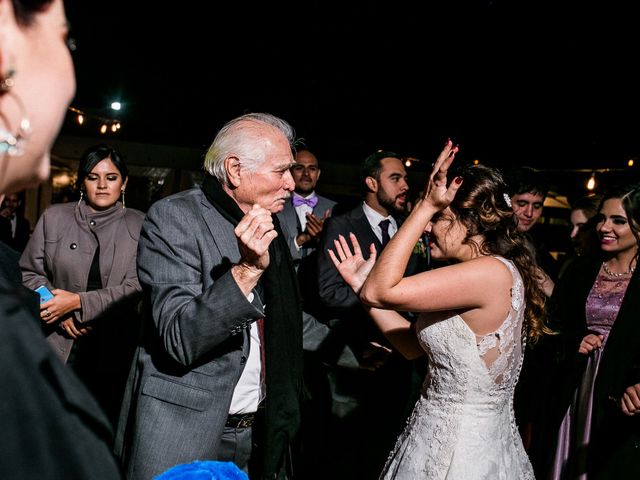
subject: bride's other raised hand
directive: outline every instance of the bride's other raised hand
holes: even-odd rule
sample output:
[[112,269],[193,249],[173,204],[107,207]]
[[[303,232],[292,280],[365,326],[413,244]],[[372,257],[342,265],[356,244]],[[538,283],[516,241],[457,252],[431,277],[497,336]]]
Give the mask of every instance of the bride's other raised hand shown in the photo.
[[434,165],[422,197],[422,204],[431,206],[438,211],[445,209],[452,201],[457,191],[462,183],[462,177],[456,177],[447,187],[447,173],[459,149],[458,145],[453,145],[452,141],[448,139],[443,149],[439,155]]
[[338,239],[334,240],[335,252],[329,248],[328,252],[330,257],[340,274],[347,284],[358,294],[375,263],[377,254],[374,243],[370,244],[370,256],[366,261],[363,257],[362,252],[356,237],[352,232],[349,236],[353,249],[353,253],[344,236],[340,235]]

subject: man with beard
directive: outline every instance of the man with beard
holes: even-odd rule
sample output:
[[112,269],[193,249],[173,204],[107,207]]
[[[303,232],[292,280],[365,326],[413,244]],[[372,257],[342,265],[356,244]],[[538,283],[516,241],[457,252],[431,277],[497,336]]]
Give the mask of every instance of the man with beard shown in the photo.
[[[359,369],[335,369],[333,379],[334,411],[337,421],[334,447],[338,456],[342,456],[347,471],[345,477],[375,478],[380,470],[415,401],[420,380],[414,364],[393,350],[369,317],[351,288],[343,280],[328,255],[328,250],[334,248],[334,242],[341,235],[347,238],[351,232],[357,237],[364,255],[368,257],[369,245],[374,244],[378,254],[396,232],[404,217],[407,206],[409,185],[406,171],[400,157],[393,152],[381,151],[368,156],[361,165],[361,177],[364,190],[364,201],[352,210],[326,219],[318,253],[319,294],[331,327],[355,353],[359,361]],[[414,253],[405,274],[413,274],[426,268],[425,259]]]

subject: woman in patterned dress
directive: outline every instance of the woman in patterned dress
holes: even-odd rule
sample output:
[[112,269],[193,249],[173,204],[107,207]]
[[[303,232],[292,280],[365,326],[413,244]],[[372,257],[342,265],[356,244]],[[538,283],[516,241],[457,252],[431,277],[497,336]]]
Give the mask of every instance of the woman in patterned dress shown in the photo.
[[640,240],[640,186],[628,186],[605,193],[599,208],[596,229],[600,238],[601,256],[581,257],[567,270],[552,299],[554,321],[563,334],[563,349],[566,353],[558,383],[561,394],[558,411],[562,418],[550,479],[607,479],[640,478],[640,344],[640,278],[636,270]]

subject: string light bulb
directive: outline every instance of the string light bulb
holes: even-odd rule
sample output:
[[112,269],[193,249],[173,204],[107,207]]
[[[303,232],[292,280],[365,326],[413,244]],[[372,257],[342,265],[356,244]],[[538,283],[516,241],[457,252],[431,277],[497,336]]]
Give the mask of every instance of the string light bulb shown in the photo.
[[634,163],[634,160],[633,159],[629,159],[627,163],[628,167],[633,167]]
[[595,189],[596,183],[595,172],[592,172],[592,173],[586,184],[586,186],[587,190],[592,191]]
[[120,120],[112,117],[106,117],[95,115],[84,110],[69,106],[67,109],[75,114],[75,121],[79,126],[92,125],[96,123],[99,125],[99,130],[102,135],[110,132],[116,133],[122,126]]

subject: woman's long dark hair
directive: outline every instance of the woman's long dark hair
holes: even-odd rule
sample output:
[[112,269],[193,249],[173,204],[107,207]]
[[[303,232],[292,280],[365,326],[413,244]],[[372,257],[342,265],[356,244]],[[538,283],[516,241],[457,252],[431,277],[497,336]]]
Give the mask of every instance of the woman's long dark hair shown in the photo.
[[[496,169],[486,166],[462,166],[455,174],[462,176],[464,180],[453,201],[450,208],[457,218],[467,229],[467,236],[464,243],[471,244],[483,255],[498,255],[510,260],[514,263],[523,280],[526,300],[525,317],[527,337],[534,344],[542,335],[552,333],[545,323],[545,308],[546,296],[540,284],[540,276],[533,253],[527,246],[525,237],[517,229],[516,219],[510,201],[506,184],[501,173]],[[478,245],[470,238],[475,235],[482,235],[485,239],[482,245]]]

